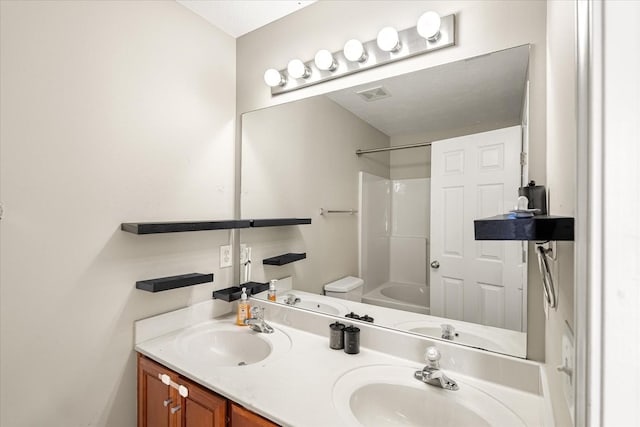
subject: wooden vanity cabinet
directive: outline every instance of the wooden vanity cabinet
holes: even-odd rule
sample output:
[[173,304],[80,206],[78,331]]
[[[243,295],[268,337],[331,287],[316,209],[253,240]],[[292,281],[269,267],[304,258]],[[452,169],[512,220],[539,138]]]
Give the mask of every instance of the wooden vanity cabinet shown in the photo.
[[229,407],[230,417],[230,426],[237,427],[274,427],[277,425],[270,421],[230,401]]
[[[138,427],[278,427],[274,423],[207,389],[163,366],[143,356],[138,353]],[[167,375],[174,383],[185,386],[188,390],[187,398],[181,396],[176,388],[164,384],[160,379],[160,375]]]

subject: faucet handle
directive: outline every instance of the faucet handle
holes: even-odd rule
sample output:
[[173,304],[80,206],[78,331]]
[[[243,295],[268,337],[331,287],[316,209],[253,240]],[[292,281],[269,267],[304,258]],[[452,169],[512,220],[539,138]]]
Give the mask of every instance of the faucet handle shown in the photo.
[[438,366],[441,355],[440,351],[434,346],[431,346],[426,349],[425,354],[425,358],[428,363],[432,366],[436,367]]
[[257,306],[253,306],[250,310],[250,315],[251,317],[259,320],[263,320],[264,318],[264,307]]

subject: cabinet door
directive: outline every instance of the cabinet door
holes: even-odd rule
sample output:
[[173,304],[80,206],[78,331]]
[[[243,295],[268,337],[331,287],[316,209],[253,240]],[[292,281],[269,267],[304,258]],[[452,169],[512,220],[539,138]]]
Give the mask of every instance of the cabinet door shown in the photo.
[[175,375],[171,371],[156,363],[139,355],[138,360],[138,427],[170,427],[172,415],[169,408],[178,403],[175,394],[168,385],[166,385],[160,380],[159,375],[166,374],[172,376],[175,380]]
[[209,391],[187,379],[181,377],[178,382],[188,388],[188,396],[181,399],[181,409],[179,413],[179,427],[225,427],[226,423],[226,410],[227,400]]
[[230,427],[277,427],[277,425],[270,421],[238,405],[234,403],[230,403],[231,420]]

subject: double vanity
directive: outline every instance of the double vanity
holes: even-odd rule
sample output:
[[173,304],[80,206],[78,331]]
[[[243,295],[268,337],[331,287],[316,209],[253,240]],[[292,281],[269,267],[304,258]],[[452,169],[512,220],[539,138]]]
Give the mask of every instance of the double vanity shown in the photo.
[[[212,317],[214,302],[209,301],[136,322],[136,350],[139,354],[138,379],[139,425],[151,425],[148,420],[156,419],[167,420],[166,425],[190,426],[186,412],[195,420],[198,411],[204,414],[191,425],[232,426],[383,426],[387,425],[430,426],[553,426],[545,376],[540,364],[376,326],[362,322],[342,322],[360,327],[360,353],[352,355],[329,347],[329,326],[336,318],[323,314],[253,299],[252,305],[264,307],[266,321],[273,329],[272,333],[259,332],[263,328],[235,326],[235,316]],[[458,385],[455,391],[442,388],[442,377]],[[425,351],[429,348],[430,361],[425,361]],[[150,381],[156,385],[152,391],[146,384]],[[213,402],[212,408],[205,410],[206,402]],[[199,400],[191,403],[189,395]]]

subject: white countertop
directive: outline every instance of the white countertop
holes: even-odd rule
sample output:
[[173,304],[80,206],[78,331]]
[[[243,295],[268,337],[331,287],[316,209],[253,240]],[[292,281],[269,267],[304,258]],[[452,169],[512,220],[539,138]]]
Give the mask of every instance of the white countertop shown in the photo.
[[[219,326],[227,329],[234,324],[235,316],[205,320],[208,310],[201,306],[195,310],[188,308],[136,322],[136,350],[154,360],[208,388],[279,424],[286,426],[347,426],[347,422],[339,415],[333,403],[332,391],[335,383],[346,372],[363,366],[381,364],[422,367],[424,363],[419,360],[408,360],[372,349],[368,344],[376,333],[375,329],[361,334],[360,354],[352,355],[328,347],[329,324],[334,320],[327,317],[314,318],[313,322],[327,323],[325,336],[289,326],[272,320],[267,320],[277,331],[275,335],[283,332],[291,340],[289,350],[268,357],[260,362],[244,366],[214,367],[195,359],[178,347],[179,338],[190,329]],[[477,385],[508,406],[529,426],[549,425],[548,408],[542,395],[542,386],[539,392],[530,392],[471,377],[443,366],[443,370],[455,380]],[[283,307],[284,318],[297,318],[314,314]],[[510,366],[516,363],[501,356],[494,356],[501,358],[496,366]],[[256,334],[247,327],[234,326],[239,333]],[[533,362],[523,361],[525,370],[532,371]],[[462,368],[476,363],[459,362]],[[486,359],[488,355],[478,353],[481,359]],[[262,334],[264,339],[269,340],[269,334]],[[459,358],[460,351],[451,351]],[[474,357],[474,351],[469,349],[470,357]],[[391,331],[380,331],[387,335]]]

